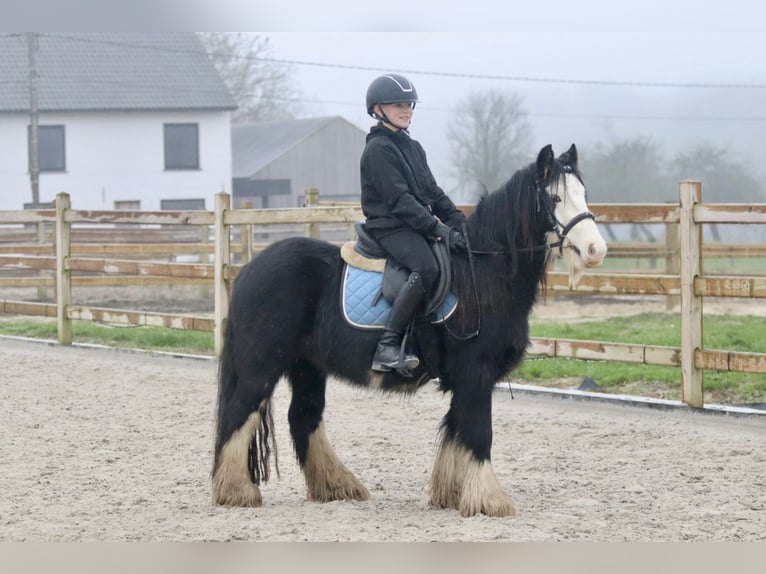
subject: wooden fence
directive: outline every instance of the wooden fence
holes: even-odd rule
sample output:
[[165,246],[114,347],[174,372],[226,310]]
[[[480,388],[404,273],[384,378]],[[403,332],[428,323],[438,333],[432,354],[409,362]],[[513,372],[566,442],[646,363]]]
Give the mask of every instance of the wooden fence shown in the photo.
[[[0,270],[48,270],[54,277],[0,277],[0,285],[55,287],[55,304],[0,299],[0,312],[8,314],[39,315],[57,318],[59,343],[71,344],[73,320],[102,321],[116,324],[160,326],[213,332],[216,356],[221,352],[231,282],[241,267],[262,246],[254,244],[254,226],[299,226],[306,235],[318,236],[320,227],[330,224],[347,229],[363,217],[358,205],[321,206],[316,191],[307,189],[307,207],[257,210],[247,209],[231,210],[228,194],[217,194],[214,212],[198,211],[179,212],[73,211],[68,194],[58,194],[53,210],[0,211],[0,225],[13,225],[0,233]],[[599,223],[664,224],[668,230],[665,246],[626,245],[622,252],[626,255],[651,248],[652,255],[666,258],[665,274],[587,272],[576,292],[610,295],[662,295],[680,298],[681,348],[607,342],[533,338],[529,353],[533,355],[628,362],[679,367],[682,373],[682,401],[693,407],[703,407],[703,372],[709,370],[766,374],[766,354],[704,349],[702,334],[703,297],[766,298],[766,277],[703,275],[703,256],[725,255],[724,249],[702,245],[703,224],[766,224],[766,204],[702,204],[700,182],[681,182],[679,204],[600,204],[591,206]],[[213,283],[214,317],[146,312],[72,305],[72,286],[114,284],[116,276],[124,286],[131,277],[142,284],[177,283]],[[128,225],[141,227],[141,236],[148,241],[122,243],[104,242],[105,233],[112,239],[126,232]],[[570,292],[565,272],[551,272],[548,284],[552,294]],[[201,261],[186,264],[174,260],[178,254],[195,254]],[[753,257],[763,253],[759,246],[748,246],[737,251]],[[620,252],[620,245],[610,245],[609,258]],[[87,228],[94,225],[109,226],[105,231]],[[85,237],[97,242],[101,232],[101,243],[85,243]],[[23,241],[33,234],[38,243]],[[127,254],[130,258],[116,258],[115,254]],[[166,244],[153,243],[164,236]],[[46,226],[53,236],[47,239]]]

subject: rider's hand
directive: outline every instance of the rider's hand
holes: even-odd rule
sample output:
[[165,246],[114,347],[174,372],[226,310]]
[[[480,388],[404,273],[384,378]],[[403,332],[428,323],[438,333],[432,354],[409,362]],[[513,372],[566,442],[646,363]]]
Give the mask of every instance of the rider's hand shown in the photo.
[[467,249],[465,240],[462,234],[457,229],[453,229],[438,221],[433,233],[439,240],[444,242],[451,249],[465,251]]

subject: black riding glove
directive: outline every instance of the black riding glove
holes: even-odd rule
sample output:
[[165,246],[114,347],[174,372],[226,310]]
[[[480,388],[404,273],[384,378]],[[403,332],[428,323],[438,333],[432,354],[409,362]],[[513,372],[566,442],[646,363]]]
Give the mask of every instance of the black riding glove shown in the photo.
[[451,228],[440,222],[438,222],[433,232],[438,239],[445,242],[452,250],[466,251],[467,249],[465,240],[461,232],[456,229]]

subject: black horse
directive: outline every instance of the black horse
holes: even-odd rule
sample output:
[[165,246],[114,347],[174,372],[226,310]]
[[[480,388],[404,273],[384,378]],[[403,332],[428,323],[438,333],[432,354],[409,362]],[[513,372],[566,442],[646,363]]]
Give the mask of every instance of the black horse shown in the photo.
[[233,285],[219,372],[217,431],[212,475],[214,503],[235,506],[261,506],[260,483],[269,479],[271,452],[274,446],[270,398],[278,381],[284,374],[293,392],[287,416],[295,452],[306,481],[309,500],[326,501],[346,499],[367,500],[370,493],[339,459],[328,440],[323,421],[327,377],[331,375],[362,386],[386,390],[412,391],[436,377],[443,392],[452,392],[450,407],[441,424],[441,440],[430,483],[430,503],[437,507],[457,509],[465,516],[481,513],[493,516],[515,515],[515,503],[497,482],[491,463],[491,406],[494,384],[519,364],[529,343],[528,318],[546,274],[549,256],[556,251],[565,255],[572,285],[577,283],[585,267],[601,264],[607,248],[587,207],[584,186],[577,165],[575,145],[556,159],[550,144],[541,150],[536,161],[518,172],[500,189],[482,199],[466,223],[473,255],[455,254],[452,258],[453,292],[461,303],[445,323],[436,325],[421,317],[415,320],[411,338],[422,361],[412,377],[404,378],[394,371],[380,374],[369,369],[380,331],[361,331],[345,322],[338,300],[344,263],[336,245],[308,238],[290,238],[272,244],[241,270]]

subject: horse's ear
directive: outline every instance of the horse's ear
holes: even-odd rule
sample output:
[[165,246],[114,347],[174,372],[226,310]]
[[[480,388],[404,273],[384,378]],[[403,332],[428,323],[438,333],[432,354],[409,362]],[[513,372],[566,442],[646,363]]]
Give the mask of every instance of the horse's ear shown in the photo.
[[536,176],[538,181],[546,181],[550,175],[552,163],[554,159],[554,154],[551,143],[542,148],[538,155],[536,163]]
[[567,151],[561,155],[559,159],[562,163],[570,165],[576,168],[578,161],[578,154],[577,149],[574,142]]

